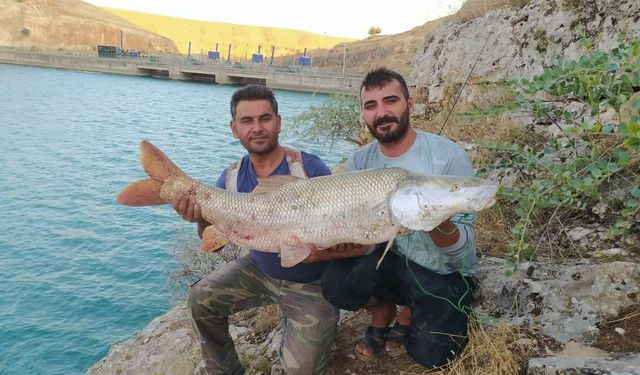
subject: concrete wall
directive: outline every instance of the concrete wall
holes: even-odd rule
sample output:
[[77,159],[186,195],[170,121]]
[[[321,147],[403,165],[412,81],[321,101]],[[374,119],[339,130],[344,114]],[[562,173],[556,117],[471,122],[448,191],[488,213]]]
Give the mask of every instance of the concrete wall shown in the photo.
[[0,49],[0,63],[27,65],[61,68],[75,70],[93,71],[111,73],[131,75],[141,75],[136,68],[136,64],[127,60],[115,59],[107,59],[83,55],[48,54]]
[[304,70],[298,71],[277,71],[277,68],[261,66],[254,68],[236,68],[219,64],[213,65],[191,65],[183,63],[165,64],[152,62],[145,59],[133,58],[100,58],[96,56],[58,53],[40,53],[0,48],[0,63],[39,66],[140,76],[149,76],[167,78],[177,80],[195,80],[221,84],[239,84],[254,83],[265,84],[271,88],[298,91],[326,93],[349,93],[356,94],[363,75],[353,74],[345,74]]

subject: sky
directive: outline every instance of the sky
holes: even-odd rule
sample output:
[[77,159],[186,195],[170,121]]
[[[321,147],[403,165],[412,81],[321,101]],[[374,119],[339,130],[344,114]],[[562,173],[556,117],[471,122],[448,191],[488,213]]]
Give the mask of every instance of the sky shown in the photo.
[[272,0],[178,0],[84,0],[96,6],[122,9],[175,17],[207,21],[284,28],[308,31],[322,35],[345,37],[360,39],[365,38],[370,27],[380,27],[383,34],[393,34],[409,30],[416,26],[422,25],[428,21],[453,13],[460,7],[464,0],[405,0],[389,1],[371,0],[367,1],[347,0],[316,0],[312,1]]

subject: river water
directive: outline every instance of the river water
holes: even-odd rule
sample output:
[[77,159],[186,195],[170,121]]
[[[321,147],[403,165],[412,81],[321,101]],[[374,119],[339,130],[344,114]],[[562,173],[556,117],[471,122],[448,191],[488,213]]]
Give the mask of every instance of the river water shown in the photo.
[[[116,205],[114,197],[122,187],[133,180],[146,177],[139,166],[138,143],[143,139],[151,141],[194,178],[213,185],[221,170],[244,153],[241,144],[231,136],[229,128],[229,100],[234,87],[0,64],[0,374],[80,374],[106,354],[110,346],[131,336],[171,307],[167,272],[177,266],[171,252],[186,232],[191,236],[194,228],[182,221],[169,206],[134,208]],[[326,96],[276,90],[284,121],[281,142],[318,154],[331,166],[348,155],[354,148],[339,142],[332,145],[304,142],[288,132],[286,119],[326,100]]]

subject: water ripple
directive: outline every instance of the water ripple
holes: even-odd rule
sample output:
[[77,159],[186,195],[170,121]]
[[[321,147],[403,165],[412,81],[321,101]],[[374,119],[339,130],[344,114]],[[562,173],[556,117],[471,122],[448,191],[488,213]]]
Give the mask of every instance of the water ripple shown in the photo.
[[[194,178],[213,184],[222,168],[242,155],[241,145],[230,135],[228,101],[235,87],[221,86],[5,65],[0,65],[0,181],[0,333],[0,374],[80,374],[105,354],[113,343],[126,339],[170,307],[166,271],[175,265],[168,252],[184,233],[185,226],[169,207],[130,208],[117,205],[114,196],[128,182],[145,177],[139,166],[138,145],[143,138],[156,144]],[[324,100],[326,96],[277,91],[281,112],[285,118]],[[331,165],[352,151],[347,145],[338,145],[331,151],[323,145],[305,144],[285,133],[281,141],[318,153]]]

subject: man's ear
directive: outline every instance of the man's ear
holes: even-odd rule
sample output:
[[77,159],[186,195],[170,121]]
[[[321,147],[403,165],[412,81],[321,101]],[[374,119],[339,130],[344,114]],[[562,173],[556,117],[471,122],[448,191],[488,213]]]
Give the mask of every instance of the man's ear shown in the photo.
[[409,114],[412,115],[414,111],[414,102],[412,97],[410,96],[407,101],[408,108],[409,110]]
[[235,125],[235,121],[231,120],[233,121],[230,121],[230,125],[229,125],[231,129],[232,133],[234,137],[234,138],[238,138],[237,130]]
[[281,125],[281,115],[278,114],[276,118],[277,118],[277,129],[278,133],[280,133]]

